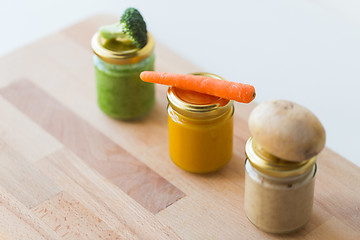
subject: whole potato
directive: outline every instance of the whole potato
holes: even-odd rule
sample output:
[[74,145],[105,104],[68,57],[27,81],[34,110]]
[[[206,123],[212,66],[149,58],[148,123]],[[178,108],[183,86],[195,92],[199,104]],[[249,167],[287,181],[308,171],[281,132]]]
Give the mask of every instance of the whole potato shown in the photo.
[[284,100],[272,100],[258,105],[251,113],[249,119],[249,127],[255,142],[261,146],[264,150],[277,157],[288,161],[299,162],[310,158],[318,154],[323,148],[325,144],[325,130],[318,118],[310,111],[306,108],[298,104]]

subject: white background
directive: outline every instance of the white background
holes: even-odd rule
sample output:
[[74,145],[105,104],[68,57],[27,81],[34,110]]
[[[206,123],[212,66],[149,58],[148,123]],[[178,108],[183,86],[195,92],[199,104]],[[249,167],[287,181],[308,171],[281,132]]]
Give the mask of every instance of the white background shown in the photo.
[[276,98],[287,99],[302,104],[316,114],[327,130],[327,146],[356,164],[360,167],[360,17],[360,0],[254,0],[248,1],[234,0],[208,1],[184,0],[180,1],[158,0],[71,0],[52,1],[40,0],[0,0],[0,56],[7,54],[16,49],[95,14],[106,13],[120,16],[126,7],[137,7],[146,20],[149,30],[155,36],[156,41],[160,42],[207,71],[220,75],[229,80],[250,83],[256,87],[257,103]]

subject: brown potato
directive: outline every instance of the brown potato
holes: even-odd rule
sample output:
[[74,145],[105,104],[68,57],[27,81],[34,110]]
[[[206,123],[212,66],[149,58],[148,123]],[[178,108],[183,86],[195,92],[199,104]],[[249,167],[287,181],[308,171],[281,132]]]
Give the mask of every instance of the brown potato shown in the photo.
[[290,161],[299,162],[310,158],[318,154],[323,148],[325,144],[325,130],[318,118],[308,109],[298,104],[284,100],[273,100],[258,105],[251,113],[249,119],[249,127],[254,140],[265,150],[271,154],[282,159]]

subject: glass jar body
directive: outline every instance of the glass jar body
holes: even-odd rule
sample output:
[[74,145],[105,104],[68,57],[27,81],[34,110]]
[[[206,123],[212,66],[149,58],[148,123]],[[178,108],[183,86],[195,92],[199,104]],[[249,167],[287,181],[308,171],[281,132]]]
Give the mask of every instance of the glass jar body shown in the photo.
[[305,225],[310,219],[312,211],[314,191],[316,168],[316,164],[308,171],[300,175],[282,178],[270,176],[263,173],[252,166],[251,162],[247,158],[245,165],[245,211],[248,218],[253,224],[265,232],[276,233],[288,233],[296,230]]
[[140,118],[147,114],[152,108],[155,102],[155,91],[154,84],[141,81],[139,76],[142,71],[149,71],[154,70],[154,65],[155,57],[153,53],[148,57],[138,62],[130,64],[117,64],[107,63],[94,54],[93,59],[95,70],[97,94],[97,99],[98,105],[103,112],[109,116],[117,119],[126,120],[132,120]]
[[232,156],[233,142],[233,120],[234,108],[233,106],[226,112],[219,116],[213,116],[209,118],[198,118],[188,117],[174,110],[169,103],[168,108],[168,121],[169,145],[170,157],[175,164],[184,170],[196,173],[208,173],[219,169],[228,163]]

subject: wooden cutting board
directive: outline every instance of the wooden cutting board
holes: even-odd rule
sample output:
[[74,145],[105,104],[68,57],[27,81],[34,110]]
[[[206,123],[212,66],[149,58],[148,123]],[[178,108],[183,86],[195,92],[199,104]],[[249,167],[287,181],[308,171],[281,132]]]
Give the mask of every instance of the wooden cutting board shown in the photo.
[[[212,174],[200,175],[184,172],[171,162],[168,151],[166,86],[157,86],[157,100],[155,108],[145,119],[135,122],[123,122],[114,120],[104,115],[97,107],[90,41],[91,37],[101,25],[117,21],[113,16],[100,15],[86,20],[0,58],[0,239],[201,239],[360,239],[360,168],[327,148],[319,155],[313,215],[309,224],[298,232],[288,235],[280,236],[262,233],[248,221],[244,213],[244,145],[250,135],[247,125],[247,118],[255,103],[247,105],[237,103],[234,125],[234,154],[229,164],[221,170]],[[186,73],[202,70],[157,42],[156,49],[156,70]]]

